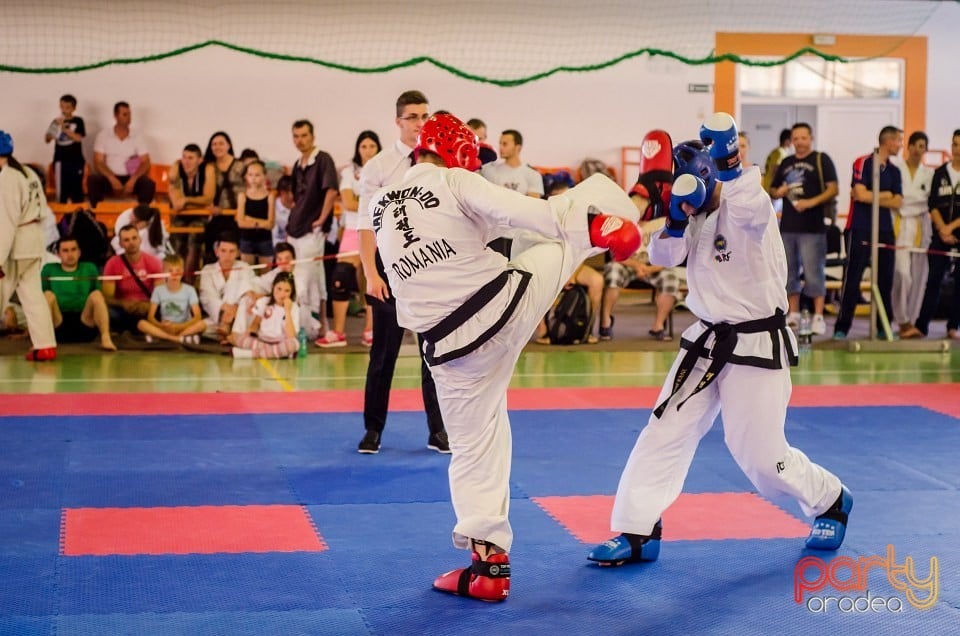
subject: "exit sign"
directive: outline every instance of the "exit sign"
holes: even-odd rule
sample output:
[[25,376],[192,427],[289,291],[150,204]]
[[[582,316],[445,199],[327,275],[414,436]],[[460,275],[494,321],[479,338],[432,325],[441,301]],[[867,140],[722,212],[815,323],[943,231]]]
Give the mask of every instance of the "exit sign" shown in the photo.
[[688,85],[688,93],[710,93],[712,89],[712,85],[706,83],[700,84],[692,83]]

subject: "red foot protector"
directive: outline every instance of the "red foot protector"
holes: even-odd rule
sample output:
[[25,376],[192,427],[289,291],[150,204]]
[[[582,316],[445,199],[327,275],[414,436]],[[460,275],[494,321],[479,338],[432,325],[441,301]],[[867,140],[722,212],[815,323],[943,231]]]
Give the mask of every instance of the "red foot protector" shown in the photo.
[[[806,537],[809,531],[807,524],[753,493],[706,493],[702,494],[682,494],[663,514],[663,537],[664,541],[695,540],[795,538]],[[537,497],[532,500],[580,541],[587,544],[601,543],[611,537],[610,518],[614,497],[595,495],[591,496],[577,496]]]
[[65,556],[104,555],[210,554],[217,553],[323,551],[328,548],[317,532],[305,507],[294,505],[249,505],[245,506],[209,506],[141,508],[64,508],[61,523],[61,554]]
[[510,584],[510,569],[509,558],[507,554],[493,554],[488,557],[488,561],[481,561],[477,552],[472,553],[472,567],[453,570],[440,575],[434,582],[434,589],[443,592],[490,602],[499,602],[505,600],[509,596]]

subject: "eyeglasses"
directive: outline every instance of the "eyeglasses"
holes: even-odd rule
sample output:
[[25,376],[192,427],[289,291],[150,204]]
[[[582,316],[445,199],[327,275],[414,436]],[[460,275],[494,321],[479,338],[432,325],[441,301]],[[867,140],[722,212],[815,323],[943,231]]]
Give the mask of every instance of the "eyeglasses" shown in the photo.
[[426,122],[431,116],[426,113],[421,115],[413,114],[398,118],[404,121],[413,122],[419,121]]

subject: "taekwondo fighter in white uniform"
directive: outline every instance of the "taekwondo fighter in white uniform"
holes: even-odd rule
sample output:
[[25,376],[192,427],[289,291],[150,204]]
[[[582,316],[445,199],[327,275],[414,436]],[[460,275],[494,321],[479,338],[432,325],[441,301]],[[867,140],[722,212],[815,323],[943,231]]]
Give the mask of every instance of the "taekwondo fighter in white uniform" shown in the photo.
[[[511,440],[506,393],[518,356],[562,287],[583,260],[608,248],[617,259],[633,253],[640,243],[637,208],[613,181],[598,174],[565,193],[544,201],[504,189],[471,172],[480,166],[475,133],[450,114],[430,118],[419,132],[416,150],[418,163],[406,172],[402,181],[377,191],[367,209],[395,299],[399,324],[424,336],[423,354],[432,371],[452,453],[448,476],[457,521],[452,533],[455,546],[472,551],[472,566],[444,573],[433,583],[437,590],[490,601],[505,600],[511,587],[509,557],[513,534],[508,518]],[[505,229],[518,228],[540,236],[542,241],[510,261],[485,246]]]
[[853,497],[836,476],[810,461],[802,452],[789,446],[783,430],[791,390],[789,366],[797,363],[795,337],[786,327],[786,259],[772,203],[763,191],[758,167],[740,168],[736,124],[728,114],[716,113],[701,127],[701,141],[684,142],[674,147],[674,180],[666,226],[650,240],[651,263],[675,267],[687,258],[688,308],[700,319],[683,333],[681,347],[649,420],[638,439],[621,477],[611,517],[611,530],[622,533],[595,548],[587,558],[605,566],[657,559],[660,546],[662,514],[678,497],[700,439],[709,431],[721,411],[725,443],[739,466],[762,495],[795,497],[805,515],[816,517],[806,544],[809,549],[836,550],[843,540]]
[[41,278],[45,240],[42,222],[47,210],[43,187],[35,173],[28,167],[22,166],[13,156],[13,142],[11,136],[0,130],[0,296],[0,306],[4,306],[16,291],[25,316],[33,349],[27,355],[27,360],[40,361],[56,359],[56,344],[54,328],[48,305],[42,291]]

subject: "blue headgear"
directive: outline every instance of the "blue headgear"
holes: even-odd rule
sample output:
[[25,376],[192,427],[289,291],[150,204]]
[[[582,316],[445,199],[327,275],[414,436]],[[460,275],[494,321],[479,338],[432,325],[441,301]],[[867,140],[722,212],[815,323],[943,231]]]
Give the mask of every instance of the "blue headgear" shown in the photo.
[[678,144],[673,148],[674,166],[674,179],[683,174],[689,174],[700,178],[706,186],[706,202],[711,201],[717,181],[717,170],[716,165],[703,143],[698,140],[690,140]]
[[9,134],[4,131],[0,130],[0,156],[5,156],[12,155],[14,147],[12,138]]

